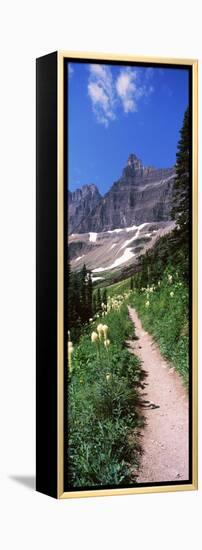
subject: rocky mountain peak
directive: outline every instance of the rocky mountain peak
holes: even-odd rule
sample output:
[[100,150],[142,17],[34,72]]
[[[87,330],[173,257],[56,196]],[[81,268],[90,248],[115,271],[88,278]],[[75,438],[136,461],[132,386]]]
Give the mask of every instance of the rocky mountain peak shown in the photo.
[[100,194],[96,185],[92,183],[90,184],[86,184],[72,192],[68,190],[68,229],[69,233],[75,230],[84,218],[88,218],[93,208],[97,205],[101,198],[101,194]]
[[142,161],[132,152],[128,158],[127,163],[120,178],[114,182],[112,186],[103,198],[94,184],[86,185],[80,189],[71,194],[68,207],[69,215],[69,233],[82,233],[107,231],[146,223],[170,221],[171,217],[172,197],[172,188],[175,175],[175,167],[158,169],[151,166],[143,166]]
[[80,199],[84,199],[86,197],[91,197],[96,195],[100,198],[101,196],[96,185],[92,183],[93,184],[86,184],[79,188],[74,191],[69,191],[68,196],[69,194],[69,201],[74,203],[75,202]]
[[124,168],[123,173],[123,177],[130,177],[141,176],[143,173],[143,165],[141,160],[133,153],[131,153],[128,158],[126,167]]

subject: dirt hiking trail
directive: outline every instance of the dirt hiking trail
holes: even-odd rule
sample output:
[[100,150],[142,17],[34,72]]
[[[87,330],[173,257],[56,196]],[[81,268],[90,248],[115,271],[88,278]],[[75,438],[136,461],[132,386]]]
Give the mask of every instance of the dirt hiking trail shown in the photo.
[[128,343],[130,350],[138,356],[142,362],[142,368],[146,371],[145,388],[142,392],[141,398],[145,404],[143,410],[146,421],[146,425],[142,433],[141,443],[143,451],[137,481],[139,483],[173,481],[188,480],[189,474],[188,437],[189,436],[188,421],[188,399],[187,392],[179,375],[166,361],[161,354],[158,346],[150,335],[144,330],[135,310],[129,306],[129,315],[135,326],[135,333],[138,339],[129,341]]

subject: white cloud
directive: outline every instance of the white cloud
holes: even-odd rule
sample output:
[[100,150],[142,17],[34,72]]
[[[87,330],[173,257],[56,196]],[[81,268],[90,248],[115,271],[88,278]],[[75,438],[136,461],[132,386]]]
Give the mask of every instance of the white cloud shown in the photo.
[[106,66],[97,64],[91,64],[89,68],[90,73],[89,77],[88,88],[88,94],[91,99],[94,113],[98,122],[105,125],[107,127],[111,120],[115,119],[115,104],[114,89],[113,80],[110,68]]
[[116,81],[116,87],[117,93],[122,103],[123,109],[125,113],[134,112],[138,110],[138,102],[142,97],[150,95],[153,91],[153,86],[147,86],[144,82],[144,80],[148,80],[148,72],[147,75],[143,81],[143,76],[140,76],[140,73],[136,70],[128,68],[121,69],[121,71]]
[[92,107],[98,123],[103,124],[106,128],[112,120],[116,119],[118,107],[121,107],[126,114],[138,111],[138,103],[141,98],[149,96],[154,90],[153,87],[150,83],[153,75],[152,69],[146,69],[146,71],[127,67],[128,68],[122,68],[116,78],[112,76],[112,71],[110,67],[106,65],[94,64],[90,64],[89,69],[88,94],[92,103]]
[[136,84],[135,82],[137,78],[137,74],[135,70],[127,69],[123,69],[117,79],[116,83],[116,87],[117,93],[122,102],[123,108],[125,113],[137,111],[137,106],[135,97],[136,91]]

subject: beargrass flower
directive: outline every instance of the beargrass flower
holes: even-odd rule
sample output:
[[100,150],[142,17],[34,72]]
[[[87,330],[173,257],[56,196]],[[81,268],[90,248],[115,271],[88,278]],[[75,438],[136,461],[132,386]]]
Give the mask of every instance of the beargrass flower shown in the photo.
[[172,290],[170,293],[171,298],[175,297],[174,296],[174,292]]
[[104,335],[103,328],[103,324],[100,323],[97,327],[97,330],[100,341]]
[[68,344],[68,365],[70,373],[72,372],[72,358],[73,350],[74,350],[72,342],[69,339]]
[[98,335],[97,332],[93,331],[91,334],[91,339],[92,343],[97,343],[98,339]]
[[111,340],[108,339],[104,340],[104,344],[107,349],[110,345],[110,341]]
[[108,325],[102,325],[102,329],[104,334],[105,341],[107,339]]
[[108,382],[111,378],[111,373],[107,373],[106,375],[106,379]]
[[149,307],[150,303],[148,299],[145,304],[146,307]]
[[172,275],[168,275],[168,279],[169,283],[172,283],[172,279],[173,279]]

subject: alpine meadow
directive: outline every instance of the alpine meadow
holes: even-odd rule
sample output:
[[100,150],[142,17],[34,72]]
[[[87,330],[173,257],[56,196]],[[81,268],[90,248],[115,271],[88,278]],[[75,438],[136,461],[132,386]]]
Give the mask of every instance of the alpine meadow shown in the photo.
[[192,139],[188,68],[152,66],[70,62],[68,69],[68,179],[67,186],[68,266],[66,279],[68,306],[67,362],[66,371],[66,433],[68,441],[65,453],[65,476],[67,488],[71,490],[128,487],[165,483],[181,483],[189,480],[189,392],[191,376],[190,348],[191,344],[191,229]]

